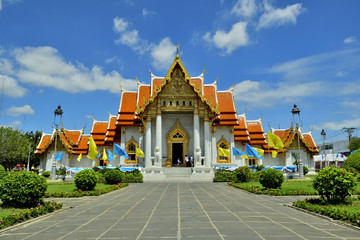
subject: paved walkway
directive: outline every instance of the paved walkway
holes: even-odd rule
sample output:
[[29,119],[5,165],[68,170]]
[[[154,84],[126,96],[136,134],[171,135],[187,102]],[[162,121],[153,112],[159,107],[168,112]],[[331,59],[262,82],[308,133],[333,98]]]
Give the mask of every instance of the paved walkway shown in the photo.
[[64,202],[65,207],[72,207],[57,213],[26,223],[14,227],[0,233],[0,239],[35,239],[39,240],[60,239],[201,239],[207,240],[221,239],[360,239],[360,231],[284,206],[283,203],[290,203],[299,197],[277,197],[254,195],[228,186],[222,183],[144,183],[142,184],[132,184],[127,188],[97,197],[87,197],[75,199],[57,199],[58,202]]

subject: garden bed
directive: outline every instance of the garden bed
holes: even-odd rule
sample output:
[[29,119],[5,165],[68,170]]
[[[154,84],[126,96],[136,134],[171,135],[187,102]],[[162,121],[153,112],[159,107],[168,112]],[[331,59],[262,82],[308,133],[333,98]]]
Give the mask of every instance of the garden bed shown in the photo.
[[92,191],[82,191],[81,189],[77,189],[75,184],[73,183],[49,183],[48,186],[46,194],[45,192],[45,197],[52,197],[65,198],[74,197],[93,196],[97,196],[116,190],[123,188],[128,186],[128,183],[123,183],[115,185],[103,184],[97,184],[94,190]]

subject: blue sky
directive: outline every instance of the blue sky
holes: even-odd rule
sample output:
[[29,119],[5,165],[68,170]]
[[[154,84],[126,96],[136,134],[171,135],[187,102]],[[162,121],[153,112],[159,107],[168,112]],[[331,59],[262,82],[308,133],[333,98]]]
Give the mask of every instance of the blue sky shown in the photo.
[[53,112],[59,103],[63,107],[63,126],[68,129],[81,129],[86,125],[85,132],[90,133],[93,115],[96,120],[107,120],[108,112],[116,115],[120,99],[119,81],[126,90],[136,90],[136,77],[142,82],[150,84],[149,66],[154,75],[164,77],[174,58],[178,41],[181,59],[191,76],[199,76],[205,67],[205,83],[213,83],[218,76],[218,90],[228,90],[235,83],[234,91],[238,114],[246,113],[249,120],[262,118],[264,129],[269,131],[269,125],[275,128],[286,128],[290,126],[292,106],[295,102],[300,109],[304,132],[312,130],[315,140],[321,142],[320,131],[324,128],[330,141],[345,139],[347,135],[341,132],[342,127],[360,127],[360,27],[359,1],[320,1],[276,1],[266,0],[212,1],[205,0],[189,1],[76,0],[48,1],[0,0],[0,87],[3,91],[0,125],[12,126],[25,131],[42,130],[50,134],[53,120]]

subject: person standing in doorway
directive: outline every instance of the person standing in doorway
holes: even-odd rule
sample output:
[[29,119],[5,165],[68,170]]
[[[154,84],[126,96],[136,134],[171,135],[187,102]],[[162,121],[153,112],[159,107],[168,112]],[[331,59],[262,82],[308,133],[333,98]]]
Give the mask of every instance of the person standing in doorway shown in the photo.
[[193,158],[194,157],[190,156],[190,163],[191,167],[194,167],[194,163]]
[[191,166],[190,165],[190,162],[188,161],[190,161],[187,155],[185,155],[186,168],[187,167]]
[[181,162],[179,158],[177,160],[177,167],[179,167]]

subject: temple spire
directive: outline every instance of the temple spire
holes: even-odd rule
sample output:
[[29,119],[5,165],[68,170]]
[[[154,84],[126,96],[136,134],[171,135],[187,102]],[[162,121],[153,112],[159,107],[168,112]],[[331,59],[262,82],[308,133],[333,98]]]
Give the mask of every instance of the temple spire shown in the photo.
[[176,52],[177,50],[176,57],[178,60],[179,56],[179,45],[177,40],[177,48]]

